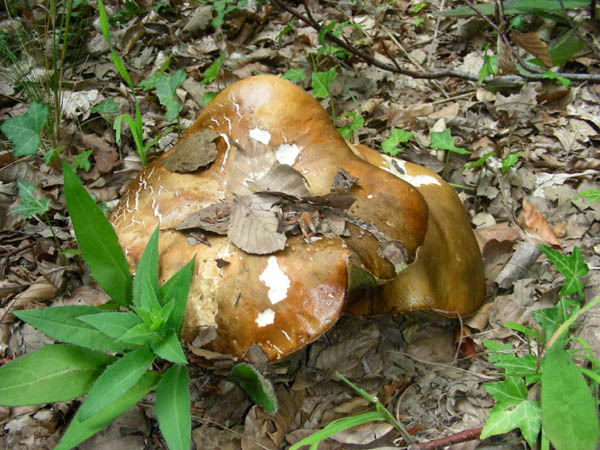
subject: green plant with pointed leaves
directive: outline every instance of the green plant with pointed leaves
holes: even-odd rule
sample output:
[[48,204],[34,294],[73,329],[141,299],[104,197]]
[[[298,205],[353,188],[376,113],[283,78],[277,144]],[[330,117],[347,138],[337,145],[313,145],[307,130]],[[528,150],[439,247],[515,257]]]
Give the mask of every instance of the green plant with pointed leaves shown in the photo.
[[[600,362],[596,360],[588,344],[580,338],[571,338],[568,334],[569,329],[582,314],[600,302],[600,296],[582,308],[583,288],[581,278],[589,272],[580,251],[576,246],[571,256],[564,255],[546,246],[540,246],[541,250],[565,278],[558,303],[552,307],[534,311],[532,315],[540,328],[530,328],[514,322],[508,322],[505,326],[523,334],[529,344],[530,353],[520,356],[515,355],[510,344],[503,345],[495,341],[484,341],[484,345],[491,353],[489,359],[498,368],[504,371],[505,380],[483,385],[496,402],[481,433],[481,438],[506,433],[518,427],[529,445],[534,449],[540,435],[540,449],[548,450],[550,443],[558,450],[570,449],[595,450],[599,436],[598,409],[596,398],[600,381]],[[538,383],[542,386],[539,400],[528,396],[529,388]],[[590,368],[575,365],[575,358],[580,358],[590,363]],[[579,346],[568,347],[571,342],[577,342]],[[533,340],[538,345],[530,345]]]
[[[61,343],[49,345],[16,359],[0,368],[0,405],[13,406],[66,401],[88,394],[56,448],[60,450],[69,450],[101,429],[132,406],[151,390],[156,390],[155,412],[163,435],[171,450],[189,449],[191,432],[189,381],[186,358],[180,342],[181,331],[194,264],[194,259],[186,264],[161,287],[158,283],[158,247],[159,231],[157,227],[148,243],[132,279],[129,273],[129,267],[115,233],[107,219],[81,184],[70,165],[63,164],[64,186],[68,209],[81,253],[95,279],[112,299],[103,309],[90,306],[63,306],[13,312],[16,316]],[[157,357],[173,364],[163,373],[151,368]]]

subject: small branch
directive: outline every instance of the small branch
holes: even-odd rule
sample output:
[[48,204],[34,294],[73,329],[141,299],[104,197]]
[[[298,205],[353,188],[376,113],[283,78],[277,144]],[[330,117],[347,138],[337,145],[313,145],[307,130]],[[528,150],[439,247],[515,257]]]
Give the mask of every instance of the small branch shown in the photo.
[[430,441],[424,443],[420,443],[410,446],[408,450],[431,450],[443,447],[454,444],[459,443],[470,441],[478,438],[482,431],[482,427],[477,427],[479,428],[470,429],[448,436],[438,439]]
[[[379,61],[372,56],[346,43],[345,41],[334,36],[330,33],[326,33],[325,37],[345,50],[373,66],[389,72],[401,74],[417,79],[428,79],[457,78],[464,79],[469,81],[478,82],[478,76],[460,71],[451,69],[447,69],[433,72],[421,72],[398,68],[392,65]],[[290,6],[283,0],[270,0],[284,10],[288,12],[301,21],[312,27],[317,31],[321,31],[322,27],[313,19],[312,20],[300,13]],[[542,74],[528,74],[526,75],[509,75],[498,77],[489,77],[484,80],[485,84],[493,81],[520,82],[524,80],[543,80]],[[586,74],[556,73],[556,75],[573,81],[587,81],[600,82],[600,74]]]

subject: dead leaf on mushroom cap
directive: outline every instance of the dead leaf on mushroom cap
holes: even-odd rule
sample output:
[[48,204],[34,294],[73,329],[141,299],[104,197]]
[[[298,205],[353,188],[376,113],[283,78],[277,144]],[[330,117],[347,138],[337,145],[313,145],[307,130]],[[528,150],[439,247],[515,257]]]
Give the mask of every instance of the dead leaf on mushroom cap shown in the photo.
[[162,163],[163,167],[172,172],[188,173],[193,172],[210,164],[215,160],[218,155],[217,147],[214,141],[219,137],[219,134],[212,130],[208,129],[204,129],[190,135],[186,139],[179,142],[175,147],[172,152],[163,158]]
[[271,168],[264,176],[255,181],[250,181],[247,183],[250,189],[257,193],[261,192],[278,193],[299,198],[311,195],[310,191],[306,188],[307,180],[300,172],[288,165],[275,163]]
[[279,209],[276,205],[280,200],[276,197],[264,194],[255,194],[234,198],[232,206],[228,237],[235,246],[248,253],[262,255],[276,252],[285,248],[286,238],[285,234],[279,232],[279,219],[277,213]]
[[178,231],[179,231],[199,228],[206,231],[213,232],[220,235],[227,235],[229,227],[230,207],[226,202],[219,202],[210,205],[188,216],[180,223],[173,228]]

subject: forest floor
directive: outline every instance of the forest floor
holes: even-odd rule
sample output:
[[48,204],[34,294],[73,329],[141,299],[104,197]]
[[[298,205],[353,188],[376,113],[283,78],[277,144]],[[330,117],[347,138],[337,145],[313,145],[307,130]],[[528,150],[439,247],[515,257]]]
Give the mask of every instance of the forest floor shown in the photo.
[[[489,362],[484,339],[509,344],[517,355],[528,353],[528,343],[520,334],[503,326],[509,321],[535,328],[532,312],[555,304],[564,278],[536,247],[543,243],[569,255],[578,247],[591,271],[584,279],[585,302],[600,294],[600,202],[575,197],[586,190],[599,188],[600,86],[593,77],[574,81],[568,88],[550,80],[523,80],[516,76],[487,90],[477,83],[487,43],[496,49],[496,31],[481,16],[440,16],[435,12],[464,4],[456,1],[306,1],[306,6],[319,24],[349,22],[339,37],[381,63],[419,73],[452,70],[470,75],[470,79],[454,74],[428,78],[384,70],[353,54],[338,58],[329,53],[317,30],[272,3],[251,2],[228,13],[221,28],[210,23],[218,15],[209,2],[153,5],[147,0],[138,3],[106,1],[108,15],[122,19],[111,25],[111,39],[136,85],[167,63],[169,74],[183,68],[186,78],[174,94],[182,107],[177,121],[165,122],[165,111],[154,90],[137,89],[146,142],[173,125],[149,154],[152,159],[170,148],[198,116],[204,97],[242,79],[258,73],[281,75],[292,69],[305,69],[295,83],[311,93],[311,73],[334,69],[336,75],[321,105],[336,114],[336,127],[349,126],[349,140],[379,150],[394,128],[413,133],[397,156],[432,169],[455,187],[469,215],[482,251],[487,291],[484,307],[462,322],[420,314],[359,319],[345,316],[324,336],[284,361],[269,365],[258,356],[253,362],[274,382],[280,411],[272,417],[251,401],[241,389],[226,379],[233,360],[203,352],[191,353],[193,442],[196,449],[283,449],[334,420],[373,409],[370,405],[336,377],[332,367],[378,398],[420,443],[475,430],[453,449],[501,448],[524,448],[525,442],[518,431],[480,441],[476,437],[494,403],[483,383],[502,379],[502,373]],[[12,310],[56,305],[99,304],[108,298],[72,255],[65,260],[58,249],[76,249],[66,210],[60,166],[38,156],[14,157],[12,144],[3,136],[0,149],[0,356],[6,362],[53,341],[10,314]],[[87,151],[78,173],[87,189],[111,209],[142,166],[128,128],[118,144],[112,125],[115,115],[93,109],[110,98],[121,112],[133,113],[129,91],[115,69],[98,23],[96,3],[79,5],[71,26],[77,31],[65,62],[62,87],[63,107],[56,137],[43,136],[42,149],[64,146],[60,156],[70,161]],[[79,401],[56,404],[0,409],[2,443],[7,450],[54,448]],[[79,449],[166,449],[152,412],[153,397],[149,396],[107,428],[81,445]],[[392,448],[409,446],[388,422],[374,422],[324,441],[318,449]],[[43,1],[29,10],[17,5],[13,19],[0,9],[2,33],[22,27],[35,37],[30,49],[32,67],[43,71],[44,51],[50,52],[37,25],[49,14]],[[19,205],[17,179],[33,183],[50,202],[48,220],[7,213]],[[25,113],[31,100],[8,78],[0,78],[0,122]],[[600,359],[600,311],[591,309],[578,323],[575,334],[585,338]],[[559,68],[562,73],[597,75],[599,58],[584,49]],[[545,31],[549,41],[568,28],[568,23],[549,27],[547,21],[525,14],[527,31]],[[449,130],[456,147],[468,150],[465,154],[430,148],[430,133]],[[213,78],[206,71],[220,55],[225,55]],[[300,14],[310,17],[302,3],[286,2]],[[351,127],[352,114],[363,116],[363,126]]]

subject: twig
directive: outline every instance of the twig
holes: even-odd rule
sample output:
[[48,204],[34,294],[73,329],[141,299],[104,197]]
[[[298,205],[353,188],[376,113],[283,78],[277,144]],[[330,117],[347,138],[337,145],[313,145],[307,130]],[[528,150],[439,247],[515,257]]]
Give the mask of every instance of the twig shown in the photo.
[[479,428],[470,429],[459,432],[452,435],[441,438],[424,443],[420,443],[410,446],[408,450],[431,450],[439,448],[458,443],[470,441],[476,439],[478,439],[483,427],[477,427]]
[[[479,80],[478,76],[452,69],[448,69],[431,72],[419,72],[395,67],[377,60],[372,56],[350,45],[328,32],[325,37],[341,47],[345,50],[370,64],[383,70],[408,76],[418,79],[427,79],[458,78],[476,82]],[[514,82],[521,82],[524,80],[543,80],[543,74],[527,74],[509,75],[498,77],[489,76],[483,82],[488,83],[492,81],[500,81],[509,83]],[[319,24],[298,12],[282,0],[271,0],[271,1],[303,22],[314,28],[316,31],[321,31]],[[555,75],[574,81],[589,81],[600,82],[600,74],[576,74],[559,72]]]

